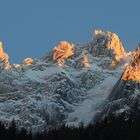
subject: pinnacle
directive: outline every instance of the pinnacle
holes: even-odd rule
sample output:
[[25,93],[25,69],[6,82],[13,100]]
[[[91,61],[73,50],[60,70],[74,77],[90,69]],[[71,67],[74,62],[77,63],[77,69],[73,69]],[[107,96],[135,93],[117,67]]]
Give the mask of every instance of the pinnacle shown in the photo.
[[59,45],[55,47],[54,46],[53,52],[54,50],[53,60],[57,61],[59,66],[62,66],[60,67],[64,66],[65,62],[64,60],[73,55],[74,53],[74,46],[70,44],[66,41],[61,41]]
[[126,54],[125,53],[125,49],[124,49],[122,44],[119,38],[115,33],[107,31],[107,32],[99,30],[95,30],[93,37],[93,39],[92,44],[93,44],[91,48],[91,53],[95,56],[107,56],[111,58],[116,61],[120,61],[122,59],[122,55]]

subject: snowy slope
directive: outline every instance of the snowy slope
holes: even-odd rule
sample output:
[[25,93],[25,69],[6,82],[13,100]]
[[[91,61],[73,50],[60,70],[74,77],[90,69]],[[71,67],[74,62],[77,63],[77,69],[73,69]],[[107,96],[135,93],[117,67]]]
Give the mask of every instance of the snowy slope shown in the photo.
[[119,79],[113,76],[109,76],[99,85],[94,88],[89,90],[84,98],[84,101],[77,106],[74,111],[75,112],[70,113],[68,119],[68,125],[73,126],[77,126],[81,124],[85,125],[86,126],[91,122],[93,121],[94,117],[95,114],[101,110],[101,108],[100,108],[102,104],[108,96],[112,89],[112,88],[117,81]]

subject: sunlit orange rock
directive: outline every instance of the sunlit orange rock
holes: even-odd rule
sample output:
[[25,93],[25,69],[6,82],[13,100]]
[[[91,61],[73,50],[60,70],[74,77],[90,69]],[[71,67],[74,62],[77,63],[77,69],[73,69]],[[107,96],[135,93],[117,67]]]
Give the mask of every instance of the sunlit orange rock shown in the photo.
[[122,44],[118,36],[114,33],[110,32],[106,32],[99,30],[95,30],[93,37],[92,45],[90,47],[91,53],[95,56],[105,56],[109,57],[115,61],[119,61],[122,60],[122,59],[126,52],[125,53],[125,49],[124,49]]
[[9,70],[8,69],[10,68],[9,57],[7,53],[3,53],[3,58],[5,65],[5,69]]
[[0,57],[1,57],[3,53],[3,48],[1,40],[0,42]]
[[56,60],[61,58],[61,59],[70,57],[71,56],[74,54],[74,46],[69,44],[69,43],[65,41],[61,41],[59,45],[53,48],[55,49],[53,49],[54,51],[53,59]]
[[22,65],[18,64],[13,64],[14,69],[16,69],[20,67]]
[[131,59],[130,63],[126,68],[126,69],[123,74],[122,79],[122,80],[126,80],[131,81],[140,82],[140,49],[138,50],[136,50],[136,51]]
[[87,57],[87,56],[84,55],[83,60],[82,62],[84,67],[86,68],[90,67],[89,60]]
[[32,63],[33,61],[33,59],[28,57],[29,58],[25,58],[23,61],[23,64],[27,65]]
[[4,63],[4,68],[7,70],[10,68],[9,57],[7,53],[3,52],[3,48],[1,40],[0,43],[0,61]]
[[58,62],[59,66],[64,66],[64,61],[65,63],[64,59],[66,59],[74,54],[74,46],[65,41],[61,41],[59,45],[55,47],[54,46],[53,52],[54,50],[53,60],[56,60]]

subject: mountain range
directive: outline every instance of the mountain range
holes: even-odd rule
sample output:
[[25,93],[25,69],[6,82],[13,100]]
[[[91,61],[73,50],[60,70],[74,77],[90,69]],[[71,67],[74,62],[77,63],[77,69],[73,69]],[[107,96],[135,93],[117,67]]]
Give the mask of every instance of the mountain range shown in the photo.
[[97,121],[99,121],[107,117],[123,115],[125,119],[129,118],[129,114],[133,112],[136,113],[136,109],[140,107],[140,46],[138,46],[136,50],[132,52],[126,52],[118,36],[114,33],[107,31],[95,30],[91,41],[86,44],[72,44],[66,41],[61,41],[59,45],[55,46],[52,51],[40,58],[25,58],[22,64],[10,64],[8,54],[3,51],[2,43],[0,41],[0,119],[7,127],[13,118],[19,128],[24,127],[28,130],[31,130],[35,132],[46,130],[60,126],[64,124],[70,126],[78,127],[82,124],[86,126]]

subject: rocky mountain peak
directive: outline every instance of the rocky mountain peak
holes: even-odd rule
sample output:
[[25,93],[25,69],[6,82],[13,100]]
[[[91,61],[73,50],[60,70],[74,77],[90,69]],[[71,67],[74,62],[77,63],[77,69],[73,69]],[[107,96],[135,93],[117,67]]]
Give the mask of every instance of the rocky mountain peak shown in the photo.
[[126,80],[131,81],[140,82],[140,46],[139,44],[135,52],[134,53],[133,57],[132,57],[129,65],[127,66],[125,71],[124,72],[123,77],[122,75],[122,80]]
[[57,61],[59,66],[62,66],[60,67],[64,66],[65,62],[65,58],[66,59],[74,54],[74,46],[70,44],[66,41],[61,41],[59,45],[55,47],[54,46],[53,52],[54,50],[53,60]]
[[0,43],[0,59],[1,65],[1,69],[9,69],[10,67],[9,58],[8,54],[3,51],[3,46],[1,40]]
[[125,53],[126,53],[124,48],[123,47],[123,46],[118,36],[114,33],[107,31],[107,32],[100,30],[95,30],[94,35],[93,33],[93,38],[90,48],[90,50],[94,57],[95,56],[105,56],[109,57],[114,60],[116,61],[120,61]]

